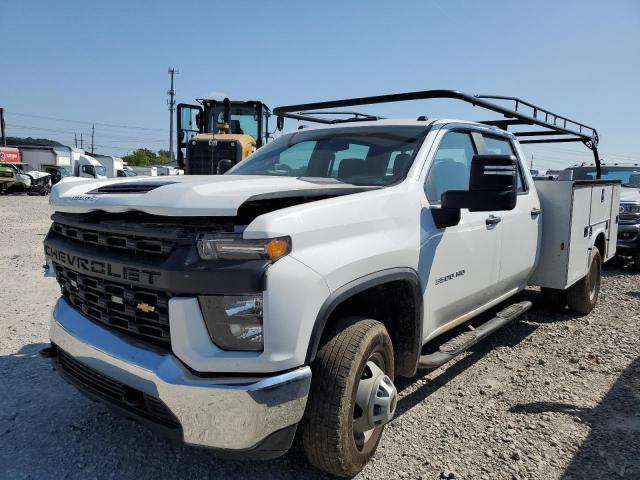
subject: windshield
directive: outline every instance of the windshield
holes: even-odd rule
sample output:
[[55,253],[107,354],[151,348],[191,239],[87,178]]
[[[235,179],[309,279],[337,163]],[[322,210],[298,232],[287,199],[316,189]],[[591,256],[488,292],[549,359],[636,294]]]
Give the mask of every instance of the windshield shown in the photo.
[[27,173],[35,170],[29,165],[27,164],[16,164],[17,168],[23,172]]
[[58,171],[61,177],[66,177],[71,176],[70,172],[64,167],[58,167]]
[[[258,114],[256,108],[249,106],[238,106],[230,105],[230,133],[235,134],[246,134],[251,136],[257,140],[258,134]],[[224,107],[221,105],[214,107],[211,111],[208,125],[210,125],[214,134],[218,131],[218,125],[224,122]]]
[[101,166],[95,166],[95,174],[98,176],[106,176],[106,171],[105,167]]
[[305,131],[303,130],[283,136],[264,147],[229,171],[230,175],[261,175],[331,179],[355,185],[385,186],[404,178],[410,167],[414,154],[428,130],[423,126],[373,126],[371,127],[347,127]]
[[[624,168],[618,167],[602,167],[601,179],[606,180],[620,180],[624,186],[629,187],[640,188],[640,166]],[[573,178],[576,180],[591,180],[596,179],[596,172],[595,168],[585,168],[581,169],[575,169]]]

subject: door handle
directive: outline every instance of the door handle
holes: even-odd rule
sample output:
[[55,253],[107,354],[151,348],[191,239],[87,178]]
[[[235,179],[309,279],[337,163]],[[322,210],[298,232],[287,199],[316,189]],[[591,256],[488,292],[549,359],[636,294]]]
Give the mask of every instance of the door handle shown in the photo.
[[539,208],[532,208],[531,212],[531,216],[534,217],[540,215],[542,212],[543,211]]
[[495,225],[501,222],[501,217],[492,215],[491,215],[485,219],[486,226],[487,225]]

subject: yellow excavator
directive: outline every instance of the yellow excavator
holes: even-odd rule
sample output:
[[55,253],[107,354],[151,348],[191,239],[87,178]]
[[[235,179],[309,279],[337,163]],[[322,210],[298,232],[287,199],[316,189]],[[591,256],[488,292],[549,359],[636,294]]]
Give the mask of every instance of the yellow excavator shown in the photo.
[[269,140],[269,119],[271,113],[268,107],[260,101],[233,101],[227,98],[223,100],[197,99],[199,104],[177,104],[177,159],[179,167],[184,169],[186,174],[203,175],[223,173],[244,159]]

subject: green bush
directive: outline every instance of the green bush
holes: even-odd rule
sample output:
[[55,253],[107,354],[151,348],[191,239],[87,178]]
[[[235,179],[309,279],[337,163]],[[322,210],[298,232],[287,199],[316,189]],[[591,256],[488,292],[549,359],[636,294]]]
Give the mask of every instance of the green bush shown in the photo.
[[146,148],[140,148],[130,154],[121,158],[130,166],[139,166],[160,165],[165,164],[170,162],[169,150],[160,150],[157,154]]

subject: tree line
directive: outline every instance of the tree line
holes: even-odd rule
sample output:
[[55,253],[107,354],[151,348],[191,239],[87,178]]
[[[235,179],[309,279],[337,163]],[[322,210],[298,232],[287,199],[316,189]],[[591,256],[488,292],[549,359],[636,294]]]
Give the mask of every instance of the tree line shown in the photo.
[[156,153],[146,148],[141,148],[132,152],[131,154],[123,156],[122,159],[130,166],[138,166],[161,165],[166,164],[170,162],[170,152],[167,150],[160,150]]

